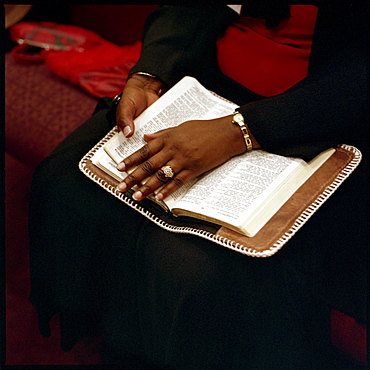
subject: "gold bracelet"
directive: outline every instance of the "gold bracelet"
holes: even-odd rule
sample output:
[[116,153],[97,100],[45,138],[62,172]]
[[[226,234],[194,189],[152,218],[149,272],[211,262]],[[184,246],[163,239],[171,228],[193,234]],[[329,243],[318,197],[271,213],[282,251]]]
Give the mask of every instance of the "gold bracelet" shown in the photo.
[[240,128],[243,134],[244,138],[247,148],[247,152],[253,151],[252,150],[253,148],[251,139],[249,135],[248,130],[245,124],[244,119],[244,118],[241,113],[240,113],[236,111],[232,119],[232,123],[235,124],[237,124]]
[[157,79],[157,76],[154,75],[146,72],[135,72],[131,74],[130,74],[127,79],[131,78],[132,76],[136,74],[145,76],[150,77],[156,79]]

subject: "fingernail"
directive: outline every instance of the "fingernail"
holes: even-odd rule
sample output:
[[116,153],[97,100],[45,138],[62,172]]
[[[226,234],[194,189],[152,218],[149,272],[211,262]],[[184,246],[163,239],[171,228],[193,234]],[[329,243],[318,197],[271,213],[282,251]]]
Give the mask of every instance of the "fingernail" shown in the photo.
[[139,201],[142,199],[143,195],[141,191],[137,191],[132,195],[134,196],[132,196],[134,200]]
[[160,201],[164,199],[163,194],[161,193],[157,193],[159,194],[156,194],[155,198]]
[[131,132],[131,128],[129,126],[125,126],[124,130],[123,131],[124,136],[127,137]]
[[122,192],[126,191],[127,187],[127,184],[124,182],[120,182],[122,183],[118,184],[117,189]]
[[124,162],[120,162],[116,167],[119,171],[124,171],[126,167]]

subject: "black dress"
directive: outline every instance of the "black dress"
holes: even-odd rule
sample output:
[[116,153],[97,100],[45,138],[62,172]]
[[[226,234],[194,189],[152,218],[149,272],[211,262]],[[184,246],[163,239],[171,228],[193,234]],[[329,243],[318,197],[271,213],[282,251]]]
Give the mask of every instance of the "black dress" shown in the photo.
[[[329,318],[330,308],[334,307],[361,320],[365,321],[365,252],[367,239],[366,168],[368,153],[365,137],[369,126],[365,116],[364,60],[357,43],[350,43],[359,57],[354,61],[332,45],[330,52],[337,50],[338,63],[319,62],[317,57],[311,74],[294,88],[279,96],[266,99],[256,95],[222,75],[209,60],[207,71],[193,70],[193,74],[206,86],[242,105],[240,111],[250,118],[249,125],[262,145],[277,153],[299,155],[308,159],[322,149],[342,142],[354,145],[363,151],[364,158],[359,167],[291,240],[274,256],[264,259],[248,257],[198,237],[171,233],[158,227],[135,211],[127,207],[82,174],[78,168],[78,162],[114,125],[107,117],[110,99],[101,100],[94,115],[61,143],[36,171],[32,188],[30,209],[31,285],[30,299],[38,313],[41,333],[48,336],[50,317],[59,313],[61,328],[61,347],[68,351],[82,336],[99,335],[103,337],[112,362],[147,361],[148,367],[196,369],[318,369],[333,368],[335,360],[331,355]],[[179,30],[183,21],[191,30],[204,15],[203,8],[164,7],[155,12],[147,23],[142,57],[133,71],[144,70],[157,75],[170,85],[190,71],[162,65],[161,71],[156,66],[160,57],[153,62],[153,38],[162,38],[167,20],[178,19]],[[215,35],[213,22],[222,23],[224,28],[235,18],[229,10],[206,9],[216,15],[207,19],[202,41],[210,44],[211,34]],[[268,125],[263,114],[269,115],[273,133],[263,137]],[[313,111],[310,116],[303,108],[307,103]],[[286,138],[282,148],[278,144],[285,131]],[[324,95],[326,101],[325,108],[320,101]],[[197,60],[196,54],[184,56]],[[273,128],[280,124],[282,133]],[[324,56],[317,47],[317,56]]]

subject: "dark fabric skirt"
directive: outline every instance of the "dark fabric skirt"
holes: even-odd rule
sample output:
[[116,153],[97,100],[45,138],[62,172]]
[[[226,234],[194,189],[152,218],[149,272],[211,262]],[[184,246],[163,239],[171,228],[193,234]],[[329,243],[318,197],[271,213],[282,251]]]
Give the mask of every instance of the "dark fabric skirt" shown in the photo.
[[[364,285],[360,247],[354,243],[350,254],[342,245],[336,246],[332,236],[343,229],[337,214],[337,203],[344,195],[334,195],[283,249],[274,256],[264,259],[248,257],[198,237],[171,233],[160,228],[112,196],[78,170],[78,161],[113,127],[106,117],[108,109],[102,101],[101,109],[57,147],[53,153],[38,167],[34,177],[30,206],[31,290],[30,299],[38,314],[41,334],[49,335],[49,319],[59,313],[61,328],[61,347],[67,351],[83,336],[98,335],[103,337],[112,362],[124,363],[130,358],[139,358],[159,367],[194,369],[324,369],[333,367],[329,341],[329,310],[332,305],[357,317],[362,317],[362,296]],[[341,253],[334,253],[337,247],[342,248]],[[362,235],[352,237],[363,240]],[[344,281],[349,276],[352,283]],[[353,222],[362,222],[361,217]],[[337,288],[338,281],[343,283]]]

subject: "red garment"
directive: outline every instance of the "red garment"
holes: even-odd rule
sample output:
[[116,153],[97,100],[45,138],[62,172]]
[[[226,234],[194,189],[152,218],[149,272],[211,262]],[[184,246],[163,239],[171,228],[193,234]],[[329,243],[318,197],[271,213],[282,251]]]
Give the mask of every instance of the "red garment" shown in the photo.
[[128,74],[130,70],[139,58],[141,50],[141,41],[131,45],[121,46],[105,41],[103,44],[95,46],[82,52],[75,50],[66,51],[49,54],[46,58],[45,63],[53,72],[75,84],[79,85],[86,91],[92,95],[98,97],[113,97],[123,90]]
[[105,40],[100,36],[94,32],[77,26],[60,24],[53,22],[21,22],[14,25],[10,28],[10,36],[13,41],[18,43],[40,47],[48,51],[78,49],[82,51],[93,46],[103,43]]
[[281,93],[285,91],[307,76],[308,65],[317,13],[317,7],[312,5],[291,5],[291,18],[283,19],[277,27],[268,30],[265,25],[265,20],[248,17],[242,17],[239,23],[228,27],[225,34],[218,42],[218,60],[222,72],[257,94],[268,97]]
[[[106,40],[96,33],[77,26],[60,24],[51,22],[21,22],[11,27],[10,32],[12,40],[19,43],[12,51],[12,55],[17,61],[30,63],[45,62],[46,66],[57,75],[79,86],[95,97],[113,97],[123,90],[129,71],[139,58],[141,50],[141,42],[126,46],[119,46]],[[28,46],[36,46],[40,48],[39,52],[28,53]]]

